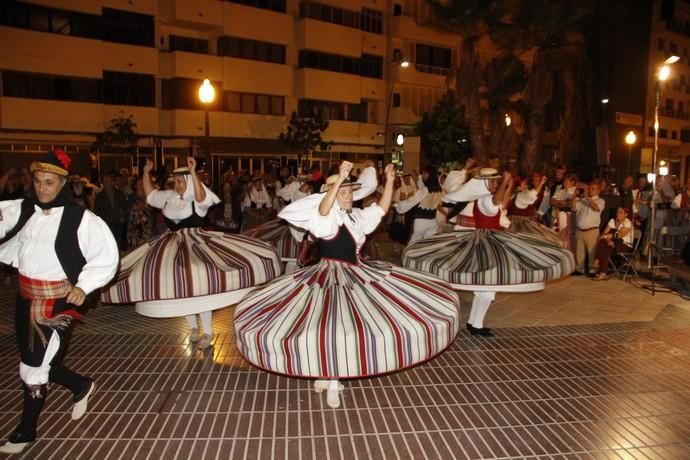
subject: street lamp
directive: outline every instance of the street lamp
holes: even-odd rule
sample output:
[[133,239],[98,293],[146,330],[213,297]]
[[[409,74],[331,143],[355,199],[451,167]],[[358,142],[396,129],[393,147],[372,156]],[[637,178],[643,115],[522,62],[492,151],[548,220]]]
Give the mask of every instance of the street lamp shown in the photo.
[[625,141],[628,146],[628,152],[627,173],[631,175],[631,153],[632,147],[636,142],[637,139],[635,134],[632,130],[627,133],[627,134],[625,138]]
[[394,82],[394,77],[393,73],[397,74],[397,68],[406,68],[410,66],[410,62],[402,56],[402,53],[396,49],[393,55],[393,60],[389,64],[389,70],[387,74],[389,88],[387,92],[384,133],[384,155],[388,154],[391,140],[390,137],[390,113],[393,102]]
[[205,153],[207,161],[210,161],[210,133],[209,110],[209,106],[215,101],[215,89],[209,79],[204,79],[202,84],[199,88],[198,92],[199,100],[204,104],[205,110]]
[[[649,237],[648,242],[649,246],[648,251],[648,267],[651,271],[651,287],[652,295],[655,295],[655,272],[654,257],[656,250],[655,230],[656,212],[656,203],[653,196],[656,192],[657,168],[658,143],[659,127],[659,113],[661,93],[661,86],[660,82],[667,80],[670,75],[670,66],[679,60],[680,58],[674,55],[666,59],[662,65],[655,71],[655,85],[654,128],[654,140],[652,156],[652,162],[653,172],[651,184],[652,190]],[[668,172],[668,167],[665,171]]]

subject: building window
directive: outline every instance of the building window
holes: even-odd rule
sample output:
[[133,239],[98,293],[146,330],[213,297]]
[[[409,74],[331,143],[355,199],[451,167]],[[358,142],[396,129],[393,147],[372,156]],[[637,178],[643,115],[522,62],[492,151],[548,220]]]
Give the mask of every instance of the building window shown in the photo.
[[27,3],[6,1],[0,3],[0,25],[27,29],[45,32],[89,38],[101,38],[100,31],[100,16],[40,6]]
[[100,83],[99,79],[78,78],[50,75],[36,74],[21,72],[3,71],[3,95],[9,97],[55,100],[78,102],[91,102],[96,103],[100,102]]
[[673,140],[677,140],[678,136],[677,137],[677,132],[676,130],[672,130],[671,133],[671,139]]
[[347,104],[347,120],[366,123],[368,120],[367,111],[368,113],[368,106],[367,102],[362,102],[359,104]]
[[382,12],[368,8],[363,7],[361,14],[361,30],[378,34],[382,34],[383,22],[383,17]]
[[665,39],[661,38],[658,39],[657,50],[660,51],[664,51],[665,49]]
[[393,93],[392,104],[393,107],[400,107],[401,105],[401,97],[400,93]]
[[366,101],[359,104],[349,104],[337,102],[313,100],[307,99],[300,99],[298,106],[298,114],[302,117],[315,117],[319,112],[323,113],[324,117],[330,120],[337,120],[361,122],[367,123],[368,119],[368,105]]
[[247,93],[231,92],[227,92],[225,96],[226,102],[226,110],[230,112],[270,115],[280,116],[284,115],[284,97],[271,95]]
[[208,54],[209,50],[209,44],[208,40],[174,35],[169,35],[169,47],[170,51],[184,51],[203,54]]
[[403,13],[403,9],[401,4],[397,3],[396,2],[393,6],[393,16],[401,16]]
[[670,53],[675,54],[679,53],[678,52],[678,47],[676,43],[670,42],[669,47],[669,49]]
[[218,38],[218,54],[224,56],[282,64],[286,63],[286,46],[272,43],[234,37],[223,36]]
[[445,48],[417,43],[415,48],[416,54],[415,61],[417,65],[434,67],[438,68],[449,69],[451,65],[451,49]]
[[103,40],[119,43],[151,47],[154,47],[154,20],[152,16],[124,11],[108,8],[102,8],[102,26]]
[[659,131],[659,137],[662,138],[667,138],[668,136],[668,130],[665,128],[660,128]]
[[139,106],[155,107],[155,80],[153,75],[107,71],[103,71],[103,101],[105,104]]
[[240,4],[257,8],[265,9],[285,13],[286,11],[286,0],[224,0],[233,3]]
[[301,50],[299,54],[299,68],[313,68],[330,71],[358,75],[373,78],[382,78],[383,66],[383,58],[378,56],[363,54],[360,59],[349,57],[330,54],[307,50]]
[[311,1],[303,1],[300,5],[300,18],[308,18],[359,29],[379,34],[382,34],[382,26],[383,16],[382,12],[373,9],[363,8],[361,12],[339,8]]

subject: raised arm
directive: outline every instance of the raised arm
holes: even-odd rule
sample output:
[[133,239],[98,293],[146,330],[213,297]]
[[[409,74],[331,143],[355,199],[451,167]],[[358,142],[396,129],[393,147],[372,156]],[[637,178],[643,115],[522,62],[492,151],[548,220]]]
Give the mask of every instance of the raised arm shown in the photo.
[[152,161],[147,159],[143,169],[142,184],[144,191],[145,196],[148,197],[154,190],[151,180],[150,173],[152,170],[154,165]]
[[319,206],[319,214],[326,217],[329,213],[334,203],[340,186],[349,175],[354,164],[344,161],[340,164],[338,177],[335,183],[331,185],[331,186],[322,200]]
[[205,188],[197,174],[196,169],[197,163],[195,157],[187,157],[187,163],[193,183],[195,194],[195,202],[201,203],[205,201],[206,197],[206,193]]
[[512,175],[507,170],[503,175],[502,181],[497,190],[494,194],[493,199],[493,203],[497,206],[501,205],[504,201],[506,194],[510,192],[513,181]]
[[384,171],[386,178],[383,194],[379,201],[378,206],[383,209],[384,214],[387,213],[391,205],[392,201],[393,190],[395,178],[395,169],[393,164],[388,164]]

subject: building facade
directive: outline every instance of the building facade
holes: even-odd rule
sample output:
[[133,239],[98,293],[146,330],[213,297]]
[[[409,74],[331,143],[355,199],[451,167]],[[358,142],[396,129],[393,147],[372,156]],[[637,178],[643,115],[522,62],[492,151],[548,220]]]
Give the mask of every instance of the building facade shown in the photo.
[[688,157],[690,152],[690,2],[683,0],[674,1],[664,0],[654,0],[653,5],[649,52],[649,68],[647,74],[648,80],[646,97],[645,140],[646,151],[642,156],[643,170],[651,171],[651,151],[653,147],[654,137],[655,82],[658,69],[668,57],[675,55],[681,57],[679,61],[671,66],[670,78],[660,83],[659,126],[658,142],[659,146],[657,160],[670,162],[670,172],[679,176],[682,181],[686,181],[690,176]]
[[[277,140],[293,111],[306,117],[321,109],[331,122],[324,139],[333,143],[329,151],[315,152],[311,161],[326,169],[334,161],[345,159],[357,163],[370,159],[382,164],[391,156],[384,154],[395,132],[411,133],[412,126],[445,92],[448,73],[457,55],[458,37],[438,32],[428,25],[428,8],[423,0],[301,0],[35,0],[0,2],[0,168],[23,164],[55,146],[77,155],[77,169],[88,170],[90,161],[98,161],[102,169],[136,166],[150,156],[172,167],[182,158],[205,144],[205,108],[196,95],[204,77],[212,80],[217,96],[209,107],[211,166],[216,177],[226,169],[265,170],[271,163],[297,164]],[[92,143],[116,116],[132,117],[140,137],[134,159],[102,152],[90,157]],[[404,154],[411,169],[420,159],[413,145]]]

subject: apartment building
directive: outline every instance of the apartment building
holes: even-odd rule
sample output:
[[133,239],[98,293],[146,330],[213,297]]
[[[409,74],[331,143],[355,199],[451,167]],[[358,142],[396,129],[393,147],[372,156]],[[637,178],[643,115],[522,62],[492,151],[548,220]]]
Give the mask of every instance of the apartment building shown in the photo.
[[[0,2],[0,168],[24,164],[52,147],[61,147],[75,155],[78,169],[87,170],[90,160],[99,161],[102,169],[129,165],[127,158],[89,150],[96,137],[118,113],[133,117],[140,137],[133,166],[150,156],[170,166],[205,143],[205,108],[196,95],[203,78],[211,79],[217,96],[209,108],[211,167],[216,177],[226,168],[260,170],[275,162],[297,164],[277,140],[293,111],[306,116],[323,109],[331,123],[324,137],[333,143],[329,152],[316,152],[311,160],[325,168],[337,160],[388,162],[391,154],[384,154],[384,143],[395,132],[409,133],[423,111],[430,109],[446,89],[446,77],[456,57],[459,38],[432,30],[427,21],[429,12],[423,0],[302,0],[34,0]],[[419,160],[418,147],[412,142],[405,150],[406,166],[413,167]]]
[[654,132],[655,82],[657,70],[667,58],[673,55],[680,57],[679,61],[672,65],[669,79],[660,83],[660,111],[658,160],[670,161],[671,173],[679,175],[684,182],[690,177],[688,157],[690,153],[690,5],[687,0],[679,1],[655,0],[653,4],[649,53],[648,90],[646,95],[645,142],[647,153],[642,165],[651,166],[651,151],[653,144]]

